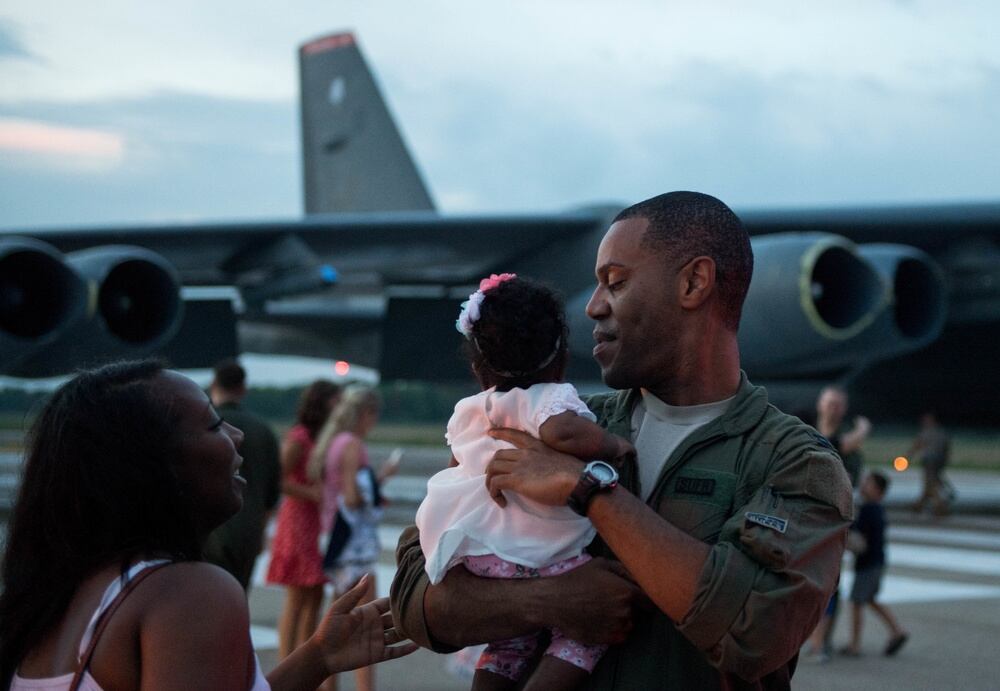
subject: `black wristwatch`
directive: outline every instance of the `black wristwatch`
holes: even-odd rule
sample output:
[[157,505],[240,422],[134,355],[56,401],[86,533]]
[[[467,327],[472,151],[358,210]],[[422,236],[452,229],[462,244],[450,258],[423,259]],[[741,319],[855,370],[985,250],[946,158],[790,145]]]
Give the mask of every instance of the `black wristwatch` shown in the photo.
[[589,505],[595,494],[610,491],[618,484],[619,476],[617,470],[609,464],[603,461],[592,461],[585,466],[578,482],[567,500],[567,505],[575,512],[582,516],[586,516]]

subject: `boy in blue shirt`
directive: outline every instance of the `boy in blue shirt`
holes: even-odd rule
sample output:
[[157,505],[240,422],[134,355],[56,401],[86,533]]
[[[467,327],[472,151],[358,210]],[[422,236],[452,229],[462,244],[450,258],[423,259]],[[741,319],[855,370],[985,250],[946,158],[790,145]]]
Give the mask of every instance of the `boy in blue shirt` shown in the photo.
[[864,478],[859,489],[863,502],[849,536],[848,547],[855,552],[855,577],[850,596],[852,607],[852,634],[850,644],[842,650],[843,655],[860,656],[860,647],[864,605],[870,606],[889,628],[890,637],[884,652],[885,656],[891,656],[898,652],[908,639],[908,633],[901,628],[890,609],[876,600],[885,566],[885,544],[886,516],[882,502],[888,486],[888,478],[880,472],[872,471]]

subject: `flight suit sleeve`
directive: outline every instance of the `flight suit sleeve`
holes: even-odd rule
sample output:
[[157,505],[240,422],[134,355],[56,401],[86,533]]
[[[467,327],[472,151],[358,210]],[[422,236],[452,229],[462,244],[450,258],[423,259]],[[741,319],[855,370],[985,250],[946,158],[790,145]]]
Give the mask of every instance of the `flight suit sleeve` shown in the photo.
[[853,510],[850,484],[838,455],[810,432],[799,432],[776,447],[771,468],[758,491],[726,521],[702,571],[693,604],[677,628],[708,656],[709,661],[722,671],[753,681],[790,661],[815,626],[838,582],[842,557]]
[[418,645],[442,653],[453,652],[458,649],[438,643],[432,638],[428,629],[424,612],[424,596],[430,581],[425,570],[425,559],[420,545],[418,528],[414,525],[405,529],[401,535],[396,550],[397,571],[390,588],[390,605],[395,628]]

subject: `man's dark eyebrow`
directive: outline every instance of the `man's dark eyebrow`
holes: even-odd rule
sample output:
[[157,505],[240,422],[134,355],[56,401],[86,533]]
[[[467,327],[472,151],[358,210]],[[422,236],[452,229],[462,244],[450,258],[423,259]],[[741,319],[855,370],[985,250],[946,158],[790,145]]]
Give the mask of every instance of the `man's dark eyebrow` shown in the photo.
[[609,270],[613,267],[622,268],[627,268],[625,265],[619,262],[612,261],[604,264],[598,267],[595,271],[595,275],[599,275]]

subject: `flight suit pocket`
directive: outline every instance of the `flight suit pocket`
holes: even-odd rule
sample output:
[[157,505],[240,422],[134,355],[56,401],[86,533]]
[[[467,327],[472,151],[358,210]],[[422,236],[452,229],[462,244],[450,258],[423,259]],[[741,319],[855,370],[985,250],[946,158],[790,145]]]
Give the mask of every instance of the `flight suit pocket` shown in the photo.
[[737,479],[735,474],[719,471],[691,468],[682,468],[669,479],[654,508],[666,520],[688,534],[708,544],[717,542],[722,528],[731,514]]

